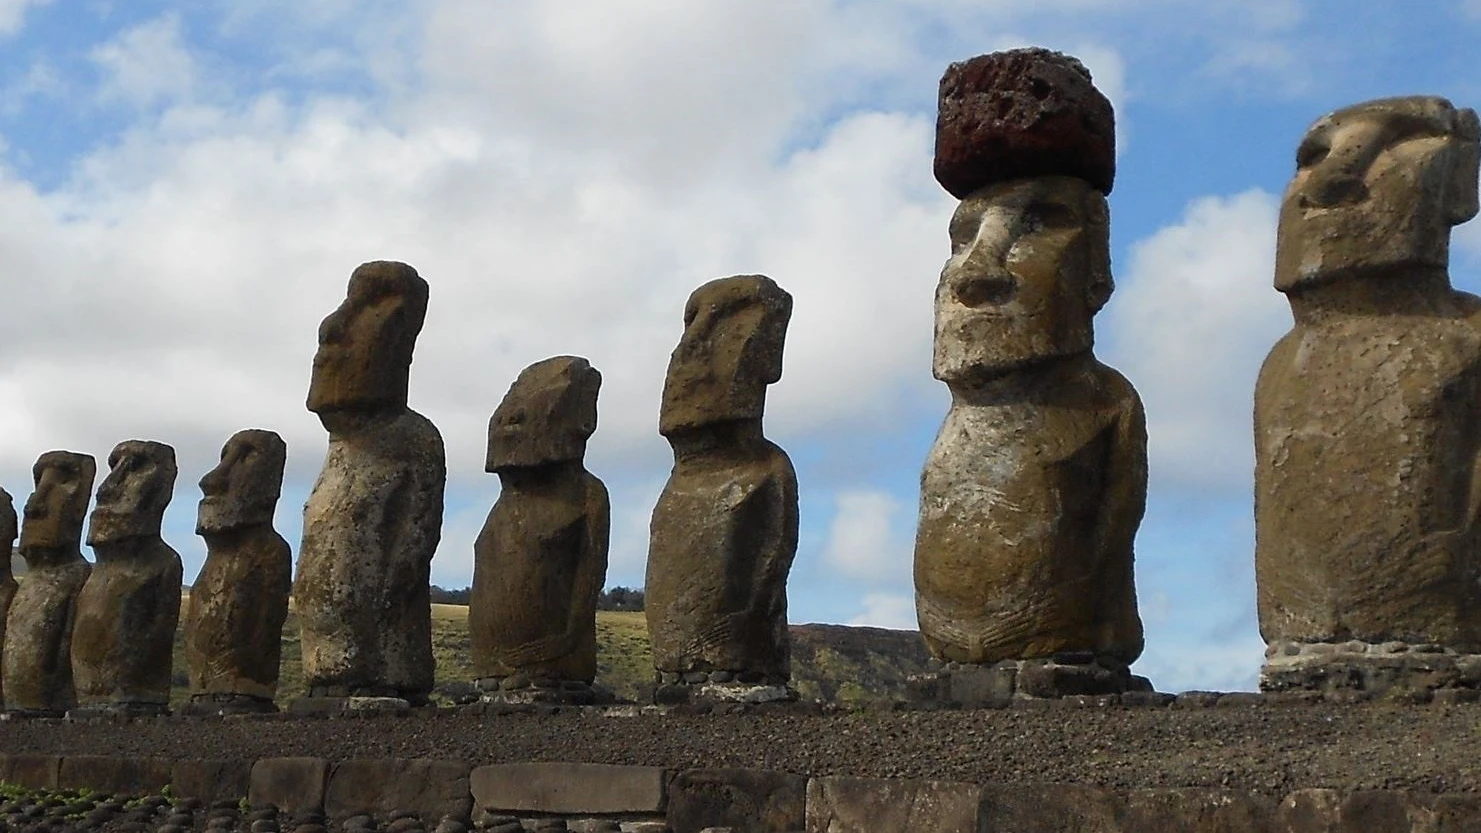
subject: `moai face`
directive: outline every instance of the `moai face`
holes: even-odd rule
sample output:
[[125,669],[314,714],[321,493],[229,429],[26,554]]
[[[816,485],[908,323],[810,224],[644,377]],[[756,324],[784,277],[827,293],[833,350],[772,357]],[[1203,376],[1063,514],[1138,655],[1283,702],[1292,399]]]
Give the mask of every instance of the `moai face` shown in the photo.
[[110,472],[98,489],[96,504],[89,523],[87,543],[91,546],[137,537],[154,537],[159,535],[164,512],[171,498],[177,472],[174,450],[169,446],[158,442],[131,440],[119,443],[108,456]]
[[360,265],[351,276],[345,301],[321,323],[307,404],[308,410],[324,415],[342,411],[368,413],[398,410],[406,406],[409,371],[415,342],[424,321],[428,297],[428,285],[412,267],[402,263],[379,261]]
[[95,459],[89,455],[60,451],[52,451],[41,455],[33,467],[34,489],[23,509],[24,521],[20,535],[20,545],[23,555],[32,550],[64,548],[74,550],[80,549],[82,530],[96,474]]
[[278,434],[263,430],[244,430],[233,435],[222,448],[219,465],[203,476],[199,482],[203,495],[198,507],[197,534],[224,532],[244,527],[271,523],[280,494],[286,459],[286,445]]
[[1279,223],[1275,286],[1284,293],[1350,277],[1382,274],[1398,268],[1447,266],[1450,228],[1477,214],[1478,136],[1481,132],[1474,110],[1458,110],[1442,97],[1412,97],[1371,101],[1340,110],[1317,121],[1306,134],[1297,153],[1297,170],[1285,193]]
[[950,223],[952,254],[942,272],[935,299],[934,376],[950,384],[986,380],[1051,358],[1084,352],[1093,346],[1092,318],[1109,297],[1113,287],[1109,266],[1108,211],[1104,197],[1085,181],[1074,177],[1049,176],[996,183],[972,193],[960,204]]
[[556,357],[531,365],[519,374],[490,420],[486,470],[493,473],[508,468],[534,466],[583,459],[588,438],[596,431],[597,401],[602,375],[584,359],[577,357]]
[[671,356],[664,388],[660,419],[660,433],[666,436],[716,423],[762,418],[764,410],[766,386],[780,380],[785,336],[793,302],[790,295],[765,276],[736,276],[707,282],[692,293],[685,307],[685,332]]

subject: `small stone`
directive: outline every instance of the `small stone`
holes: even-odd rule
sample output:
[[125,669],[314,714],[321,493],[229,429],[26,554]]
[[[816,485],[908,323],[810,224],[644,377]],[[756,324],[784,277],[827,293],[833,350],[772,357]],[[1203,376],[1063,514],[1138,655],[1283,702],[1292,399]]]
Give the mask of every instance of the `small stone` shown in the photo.
[[386,833],[412,833],[415,831],[421,831],[425,829],[423,822],[418,817],[400,817],[392,820],[385,828]]
[[711,682],[720,683],[729,683],[735,679],[735,673],[725,670],[717,670],[710,673],[709,677]]
[[260,819],[251,822],[249,829],[251,833],[279,833],[280,827],[277,821],[273,819]]
[[156,828],[156,833],[185,833],[188,827],[181,825],[167,823]]
[[261,807],[252,809],[249,814],[248,819],[252,821],[267,819],[276,819],[279,814],[278,808],[271,806],[266,807]]
[[449,817],[445,817],[438,823],[434,833],[467,833],[467,826],[459,820]]
[[1381,653],[1396,654],[1408,652],[1410,647],[1407,643],[1400,641],[1390,641],[1379,644],[1376,649]]
[[298,825],[293,828],[293,833],[327,833],[326,829],[322,824],[316,823],[304,823]]
[[1360,640],[1351,640],[1342,644],[1342,650],[1348,653],[1357,654],[1366,654],[1369,649],[1369,644]]

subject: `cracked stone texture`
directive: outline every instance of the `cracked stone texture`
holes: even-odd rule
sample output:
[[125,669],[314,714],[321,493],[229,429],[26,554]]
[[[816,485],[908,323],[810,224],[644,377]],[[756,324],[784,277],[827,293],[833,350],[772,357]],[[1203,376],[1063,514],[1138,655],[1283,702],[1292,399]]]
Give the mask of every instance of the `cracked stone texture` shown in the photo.
[[1274,347],[1262,366],[1255,394],[1256,563],[1260,628],[1266,641],[1339,642],[1343,640],[1433,642],[1467,652],[1481,652],[1481,376],[1481,299],[1452,289],[1447,275],[1450,229],[1477,212],[1477,115],[1433,96],[1370,101],[1334,112],[1313,124],[1297,152],[1297,170],[1285,193],[1280,216],[1275,281],[1290,303],[1295,325]]
[[715,279],[694,290],[685,307],[685,330],[672,355],[664,387],[659,429],[673,447],[676,462],[653,513],[645,590],[647,620],[657,672],[726,670],[761,679],[786,680],[790,674],[785,585],[798,542],[798,500],[796,474],[785,452],[762,435],[766,386],[780,379],[785,334],[791,311],[791,296],[765,276],[753,275]]
[[[0,546],[6,554],[12,553],[19,529],[18,518],[14,508],[13,497],[0,487]],[[11,560],[8,556],[0,560],[0,646],[4,645],[5,620],[12,601],[18,589],[18,585],[12,573]],[[0,703],[3,703],[3,687],[0,687]]]
[[940,82],[934,168],[937,181],[958,200],[989,184],[1013,179],[1065,174],[1084,179],[1103,194],[1110,194],[1115,172],[1114,114],[1111,103],[1093,84],[1089,71],[1076,58],[1037,47],[992,53],[949,65]]
[[501,491],[474,546],[474,573],[469,613],[472,670],[475,677],[502,677],[516,674],[592,683],[597,672],[596,607],[606,576],[611,508],[604,484],[583,467],[587,439],[595,432],[601,375],[584,358],[561,356],[535,363],[521,372],[506,394],[490,421],[487,469],[500,477]]
[[205,540],[208,554],[191,590],[185,621],[185,654],[192,695],[239,695],[273,700],[278,688],[282,629],[287,616],[293,558],[288,544],[271,526],[280,493],[286,459],[286,444],[276,432],[253,429],[235,433],[223,447],[219,465],[199,480],[203,496],[198,508],[197,531]]
[[440,539],[446,471],[442,436],[429,420],[407,407],[407,385],[415,341],[425,318],[429,286],[410,265],[378,260],[359,266],[351,276],[345,301],[321,323],[307,404],[331,434],[324,466],[304,509],[304,528],[294,592],[301,625],[305,682],[308,686],[346,690],[349,694],[395,696],[423,702],[433,685],[429,582],[430,562]]

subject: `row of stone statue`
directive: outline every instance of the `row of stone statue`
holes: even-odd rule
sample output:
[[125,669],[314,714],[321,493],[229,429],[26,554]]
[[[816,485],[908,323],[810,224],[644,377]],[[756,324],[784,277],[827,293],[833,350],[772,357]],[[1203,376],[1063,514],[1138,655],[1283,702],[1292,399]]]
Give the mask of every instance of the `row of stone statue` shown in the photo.
[[[951,254],[936,286],[933,374],[950,388],[953,402],[924,467],[914,566],[920,632],[946,671],[993,669],[998,688],[1038,695],[1122,690],[1146,683],[1128,672],[1144,646],[1133,581],[1133,541],[1145,507],[1147,474],[1145,413],[1132,384],[1093,356],[1093,316],[1111,296],[1108,195],[1114,175],[1114,112],[1076,59],[1030,48],[986,55],[950,67],[941,81],[935,176],[960,202],[950,223]],[[1407,645],[1457,656],[1481,653],[1481,300],[1449,287],[1449,229],[1477,213],[1477,115],[1430,96],[1361,103],[1318,120],[1302,142],[1280,217],[1275,286],[1289,298],[1296,324],[1266,359],[1255,394],[1257,574],[1261,631],[1273,647],[1264,683],[1274,688],[1326,684],[1303,663],[1381,653],[1390,670]],[[797,481],[788,457],[761,432],[766,387],[779,379],[792,298],[767,277],[739,276],[709,282],[690,295],[664,387],[659,428],[673,448],[674,467],[653,514],[645,587],[659,699],[788,697],[786,581],[798,541]],[[329,432],[329,453],[306,507],[294,594],[310,698],[327,703],[367,696],[422,702],[433,686],[428,579],[442,521],[445,456],[436,427],[407,406],[407,377],[428,301],[428,284],[407,264],[372,261],[354,270],[345,302],[322,323],[307,404]],[[169,637],[178,614],[179,560],[158,536],[174,473],[172,453],[159,443],[128,442],[115,449],[88,536],[99,557],[91,575],[78,547],[93,471],[91,457],[52,451],[38,461],[20,547],[32,570],[6,616],[3,683],[7,709],[50,713],[71,707],[73,677],[83,708],[161,708],[169,679]],[[605,487],[582,466],[601,377],[584,359],[558,356],[525,369],[490,422],[487,466],[503,487],[477,543],[470,619],[474,671],[489,698],[518,699],[535,690],[588,698],[595,673],[595,603],[606,573],[609,508]],[[283,443],[268,432],[242,432],[226,445],[222,465],[204,479],[199,526],[209,551],[186,617],[195,705],[208,710],[269,707],[291,570],[287,545],[269,527],[282,475]]]

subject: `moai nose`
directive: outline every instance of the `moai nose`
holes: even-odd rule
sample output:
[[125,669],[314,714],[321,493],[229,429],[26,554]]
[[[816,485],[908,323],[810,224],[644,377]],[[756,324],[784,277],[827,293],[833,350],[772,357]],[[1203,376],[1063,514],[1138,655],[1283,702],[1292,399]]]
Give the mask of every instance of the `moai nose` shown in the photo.
[[1309,207],[1330,208],[1364,201],[1368,195],[1368,188],[1360,177],[1346,172],[1342,172],[1324,176],[1309,185],[1302,194],[1303,205]]

